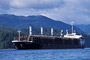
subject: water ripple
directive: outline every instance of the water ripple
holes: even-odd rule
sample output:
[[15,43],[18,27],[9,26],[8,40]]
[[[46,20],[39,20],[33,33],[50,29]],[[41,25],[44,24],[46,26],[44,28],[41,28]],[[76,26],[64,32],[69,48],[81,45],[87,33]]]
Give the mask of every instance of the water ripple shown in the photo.
[[22,50],[8,49],[1,49],[0,52],[0,60],[90,60],[90,48],[87,48],[83,49],[48,49],[34,50]]

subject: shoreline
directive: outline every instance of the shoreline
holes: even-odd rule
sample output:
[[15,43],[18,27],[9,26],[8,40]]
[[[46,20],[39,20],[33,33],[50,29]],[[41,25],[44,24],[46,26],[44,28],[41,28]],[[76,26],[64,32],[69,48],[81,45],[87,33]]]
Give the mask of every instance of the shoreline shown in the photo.
[[[90,47],[85,47],[87,48],[83,48],[86,49],[90,49]],[[16,48],[6,48],[9,49],[14,49]],[[33,50],[31,49],[23,49],[26,50]],[[0,50],[4,50],[4,48],[0,49]],[[37,50],[39,49],[34,49]],[[40,50],[42,50],[41,48]],[[51,48],[50,50],[52,50]],[[17,50],[18,49],[16,49],[16,50]],[[46,49],[45,48],[45,50],[46,50]]]

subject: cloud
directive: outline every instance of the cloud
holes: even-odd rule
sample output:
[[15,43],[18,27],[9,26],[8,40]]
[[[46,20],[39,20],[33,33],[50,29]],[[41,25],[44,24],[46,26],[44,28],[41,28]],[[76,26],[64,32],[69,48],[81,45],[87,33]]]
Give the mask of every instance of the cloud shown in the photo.
[[10,6],[10,0],[0,0],[0,8],[4,9],[8,9]]
[[61,0],[12,0],[10,3],[12,7],[19,8],[27,8],[40,9],[47,9],[59,7],[62,5],[63,1]]
[[0,12],[1,14],[5,13],[18,15],[22,15],[26,16],[31,15],[43,15],[56,20],[61,21],[68,23],[73,20],[74,21],[78,24],[90,24],[90,0],[7,0],[7,3],[6,0],[2,0],[4,1],[0,1]]
[[71,21],[75,21],[77,25],[78,24],[90,24],[90,16],[89,18],[90,14],[90,6],[89,8],[90,4],[90,0],[64,0],[64,4],[65,3],[63,7],[56,8],[52,9],[48,12],[47,12],[43,14],[47,14],[45,15],[56,20],[62,21],[68,23]]
[[0,14],[8,14],[8,10],[2,9],[0,7]]

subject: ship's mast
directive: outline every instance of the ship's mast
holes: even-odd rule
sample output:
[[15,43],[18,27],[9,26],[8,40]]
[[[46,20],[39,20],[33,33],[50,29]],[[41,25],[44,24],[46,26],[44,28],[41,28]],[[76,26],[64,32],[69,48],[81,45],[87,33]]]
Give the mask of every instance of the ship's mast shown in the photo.
[[73,32],[73,26],[75,23],[73,21],[70,23],[72,27],[72,34]]
[[29,35],[32,35],[32,27],[30,25],[29,30]]
[[20,35],[21,31],[19,30],[17,31],[19,35],[19,42],[20,40]]

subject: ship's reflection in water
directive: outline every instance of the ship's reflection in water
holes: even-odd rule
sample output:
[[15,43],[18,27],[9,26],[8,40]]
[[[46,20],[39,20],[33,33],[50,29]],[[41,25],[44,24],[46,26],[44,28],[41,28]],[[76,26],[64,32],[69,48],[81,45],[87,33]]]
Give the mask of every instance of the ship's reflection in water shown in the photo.
[[11,49],[5,50],[7,49],[1,49],[0,52],[0,60],[90,60],[90,48],[87,48],[83,49],[47,49],[43,50],[45,49],[38,50],[40,49],[36,50],[17,50]]

